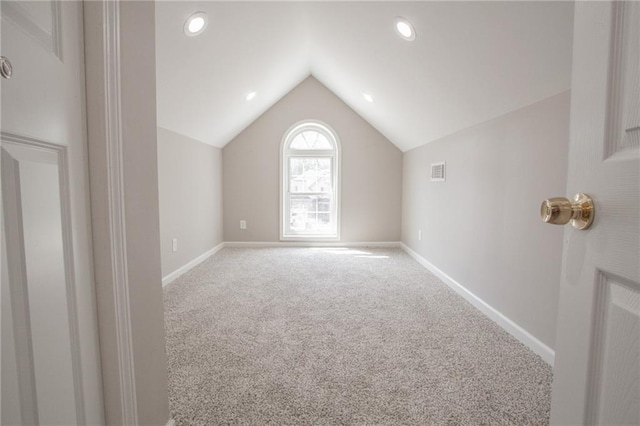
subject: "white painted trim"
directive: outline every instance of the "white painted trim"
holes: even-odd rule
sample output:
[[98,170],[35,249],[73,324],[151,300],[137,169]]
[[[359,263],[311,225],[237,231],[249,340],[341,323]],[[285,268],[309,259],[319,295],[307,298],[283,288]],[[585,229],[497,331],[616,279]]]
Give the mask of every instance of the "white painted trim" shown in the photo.
[[405,244],[401,242],[399,246],[419,263],[444,282],[448,286],[488,317],[499,325],[506,331],[541,357],[544,361],[553,366],[555,354],[554,350],[549,347],[535,337],[513,321],[491,306],[441,270],[429,262],[424,258]]
[[225,242],[223,247],[236,248],[249,248],[288,247],[360,247],[383,248],[399,248],[401,243],[397,241],[377,242],[332,242],[306,241],[254,242],[248,242],[232,241],[230,242]]
[[162,285],[163,287],[167,285],[172,282],[180,276],[192,269],[196,266],[215,254],[220,250],[225,247],[225,243],[223,242],[199,256],[167,275],[162,279]]
[[340,242],[340,237],[336,236],[314,235],[300,235],[296,236],[290,235],[292,236],[288,236],[280,238],[280,242],[293,242],[297,241],[302,242]]
[[111,264],[114,287],[114,305],[116,325],[116,336],[122,417],[118,423],[130,425],[138,424],[135,372],[132,337],[131,312],[129,296],[128,267],[127,263],[124,184],[121,98],[120,53],[119,1],[103,1],[104,30],[103,28],[104,54],[105,128],[107,151],[107,179]]
[[[69,324],[71,343],[71,354],[73,369],[73,373],[75,384],[74,389],[76,400],[76,406],[77,416],[79,424],[86,424],[86,412],[83,389],[82,370],[81,366],[79,321],[77,312],[78,306],[76,295],[74,256],[71,216],[71,193],[68,163],[67,147],[61,147],[59,153],[60,199],[63,235],[63,240],[65,264],[65,273],[67,281],[67,298],[69,317]],[[97,330],[94,331],[97,336]]]

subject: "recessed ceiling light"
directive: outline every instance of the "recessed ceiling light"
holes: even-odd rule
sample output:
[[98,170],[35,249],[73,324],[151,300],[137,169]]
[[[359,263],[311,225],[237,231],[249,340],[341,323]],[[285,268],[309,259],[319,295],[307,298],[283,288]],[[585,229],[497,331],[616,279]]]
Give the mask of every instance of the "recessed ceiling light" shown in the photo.
[[204,31],[208,23],[208,19],[206,13],[202,12],[196,12],[190,16],[185,22],[184,27],[184,31],[187,36],[194,36],[198,35]]
[[249,101],[253,99],[253,97],[254,99],[257,93],[254,91],[251,92],[246,95],[246,100]]
[[362,96],[363,94],[364,99],[370,103],[373,103],[373,98],[371,94],[367,93],[363,93]]
[[400,17],[396,17],[394,20],[394,26],[395,30],[400,37],[408,41],[412,41],[416,39],[416,34],[415,30],[413,26],[407,19]]

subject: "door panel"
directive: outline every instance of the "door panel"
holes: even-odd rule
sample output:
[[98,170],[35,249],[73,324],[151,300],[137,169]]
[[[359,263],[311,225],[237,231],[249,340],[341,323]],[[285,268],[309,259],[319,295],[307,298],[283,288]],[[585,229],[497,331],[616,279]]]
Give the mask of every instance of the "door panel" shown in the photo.
[[5,19],[11,20],[16,26],[36,40],[44,47],[49,50],[62,61],[61,18],[61,14],[60,3],[56,1],[41,1],[4,1],[2,7],[2,12]]
[[2,280],[2,385],[1,412],[2,424],[103,424],[103,412],[90,228],[85,107],[82,20],[82,1],[1,1],[1,55],[8,57],[13,65],[13,77],[2,82],[1,112],[2,176],[3,251]]
[[596,320],[594,331],[593,358],[587,416],[598,424],[637,424],[640,419],[640,378],[638,374],[640,359],[640,294],[635,283],[625,281],[618,278],[601,275],[595,310]]
[[552,424],[640,424],[640,148],[639,138],[640,120],[640,2],[577,2],[575,8],[570,154],[567,195],[583,192],[588,193],[595,201],[595,221],[590,229],[583,231],[567,228],[565,234],[552,401]]
[[62,207],[66,200],[64,148],[53,145],[49,146],[17,138],[10,138],[3,132],[2,163],[3,204],[7,247],[7,264],[8,280],[2,282],[2,296],[10,300],[11,327],[3,329],[13,342],[14,348],[5,347],[6,353],[15,356],[18,386],[13,388],[3,383],[3,391],[19,401],[21,423],[66,424],[84,424],[81,372],[78,353],[79,342],[77,334],[76,312],[74,298],[75,290],[69,261],[72,253],[68,229],[62,216],[65,211]]
[[612,13],[612,38],[610,47],[611,55],[608,95],[607,129],[606,144],[608,157],[618,154],[624,154],[637,155],[637,151],[640,146],[640,128],[638,124],[640,120],[640,61],[637,56],[640,51],[640,18],[637,6],[623,3],[614,7]]

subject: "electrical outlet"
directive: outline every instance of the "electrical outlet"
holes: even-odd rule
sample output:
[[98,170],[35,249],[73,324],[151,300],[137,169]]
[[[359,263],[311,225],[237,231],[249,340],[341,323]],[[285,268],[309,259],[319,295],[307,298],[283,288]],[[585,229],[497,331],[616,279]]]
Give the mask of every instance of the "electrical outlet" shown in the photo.
[[246,220],[240,220],[240,229],[246,229],[247,225],[246,224]]
[[177,238],[173,238],[172,241],[172,250],[173,252],[177,252],[178,250],[178,242]]
[[420,230],[418,230],[418,240],[421,241],[422,239],[422,231]]

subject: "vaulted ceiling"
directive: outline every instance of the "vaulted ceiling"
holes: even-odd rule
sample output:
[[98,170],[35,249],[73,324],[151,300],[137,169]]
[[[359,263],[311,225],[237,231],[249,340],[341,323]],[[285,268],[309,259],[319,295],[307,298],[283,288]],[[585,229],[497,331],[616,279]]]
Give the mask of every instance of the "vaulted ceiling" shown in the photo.
[[[156,3],[158,126],[221,148],[310,74],[314,76],[403,151],[419,146],[570,89],[573,10],[572,2],[396,2],[212,2],[165,1]],[[207,13],[208,25],[203,33],[195,37],[186,36],[183,29],[186,18],[199,10]],[[415,41],[405,41],[396,34],[392,23],[397,15],[407,18],[416,29]],[[248,102],[245,96],[254,90],[257,96]],[[363,98],[363,92],[372,95],[372,104]]]

